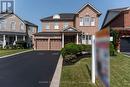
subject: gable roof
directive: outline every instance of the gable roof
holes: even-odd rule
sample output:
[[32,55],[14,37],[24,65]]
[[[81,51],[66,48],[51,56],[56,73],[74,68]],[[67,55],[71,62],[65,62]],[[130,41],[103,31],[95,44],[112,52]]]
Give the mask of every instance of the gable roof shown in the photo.
[[7,18],[5,17],[12,15],[10,14],[1,14],[0,12],[0,19],[2,19]]
[[70,27],[64,28],[62,32],[80,32],[80,31],[73,27],[72,27],[68,26]]
[[54,21],[58,20],[59,22],[59,20],[63,21],[61,20],[68,21],[74,20],[76,14],[74,13],[59,13],[61,14],[56,14],[60,16],[60,18],[58,19],[54,19],[53,16],[46,17],[40,20],[43,21],[51,21],[56,20]]
[[26,20],[24,20],[24,22],[26,25],[38,27],[38,26],[33,23],[30,22]]
[[104,19],[102,26],[102,28],[106,27],[107,25],[119,15],[120,15],[121,12],[125,11],[130,10],[130,7],[124,7],[124,8],[110,9],[108,10]]
[[89,3],[85,4],[77,13],[80,13],[82,10],[88,6],[92,8],[98,15],[99,17],[101,14],[102,13],[91,4]]
[[4,19],[12,15],[14,15],[20,19],[24,24],[31,26],[38,26],[28,21],[24,20],[17,15],[15,14],[9,13],[11,14],[2,14],[4,13],[0,14],[0,19]]
[[98,10],[92,5],[88,3],[84,5],[78,12],[74,13],[64,13],[56,14],[60,16],[61,17],[56,19],[52,17],[55,17],[53,16],[46,17],[41,19],[41,22],[46,21],[73,21],[74,20],[76,15],[82,11],[82,10],[88,6],[92,8],[97,14],[99,17],[101,14],[102,13]]

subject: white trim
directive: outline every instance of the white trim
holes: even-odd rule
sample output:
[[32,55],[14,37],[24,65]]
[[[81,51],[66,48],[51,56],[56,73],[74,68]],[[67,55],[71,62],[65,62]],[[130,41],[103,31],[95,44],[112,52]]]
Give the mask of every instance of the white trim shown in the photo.
[[6,35],[3,35],[3,49],[6,45]]
[[77,41],[76,41],[78,45],[79,43],[79,34],[77,32],[77,37],[76,35]]
[[100,14],[102,13],[98,10],[92,5],[88,3],[84,5],[77,13],[78,13],[87,6],[87,5],[91,7]]
[[95,84],[96,78],[96,69],[95,66],[96,68],[95,63],[95,59],[96,61],[95,57],[96,59],[95,50],[96,50],[95,45],[95,36],[93,34],[92,39],[92,70],[91,74],[92,76],[91,75],[92,81],[92,83]]
[[62,48],[64,48],[64,33],[62,33]]

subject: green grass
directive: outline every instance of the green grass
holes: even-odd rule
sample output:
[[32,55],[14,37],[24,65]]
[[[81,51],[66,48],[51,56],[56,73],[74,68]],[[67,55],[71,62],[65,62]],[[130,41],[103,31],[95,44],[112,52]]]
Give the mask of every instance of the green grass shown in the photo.
[[111,83],[111,87],[130,87],[130,58],[127,57],[121,54],[118,54],[118,56],[114,57],[111,58],[110,66],[111,65],[110,67],[111,71],[110,75],[111,74],[110,78],[111,82],[110,80]]
[[[91,64],[91,60],[90,58],[86,58],[81,60],[80,61],[73,65],[67,66],[63,66],[62,72],[61,81],[60,87],[102,87],[102,85],[98,82],[100,81],[96,81],[96,84],[98,85],[93,85],[91,82],[90,72],[88,71],[87,66]],[[123,55],[122,54],[118,54],[118,56],[112,57],[110,61],[111,62],[110,65],[110,70],[111,68],[110,75],[111,73],[110,78],[111,82],[110,87],[130,87],[130,58],[126,57]]]
[[0,57],[13,54],[24,51],[28,50],[30,49],[23,49],[11,50],[7,49],[9,50],[1,50],[0,48]]

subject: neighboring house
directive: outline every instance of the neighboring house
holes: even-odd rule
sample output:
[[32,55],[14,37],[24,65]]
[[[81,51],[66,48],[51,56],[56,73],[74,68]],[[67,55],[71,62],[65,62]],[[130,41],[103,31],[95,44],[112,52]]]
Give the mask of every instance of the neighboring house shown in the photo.
[[117,46],[118,52],[130,52],[130,32],[129,34],[130,30],[130,7],[124,7],[126,8],[122,8],[112,9],[108,10],[102,26],[102,30],[103,29],[107,27],[110,29],[116,30],[119,34],[120,36],[118,40],[116,41],[118,41]]
[[3,48],[7,45],[15,45],[16,43],[16,41],[26,41],[29,48],[30,47],[32,46],[32,34],[37,33],[38,29],[38,26],[34,24],[24,20],[19,17],[15,14],[9,14],[11,13],[5,14],[1,13],[0,16],[0,44]]
[[58,14],[41,19],[42,25],[42,32],[41,32],[34,34],[34,49],[37,50],[61,50],[65,45],[65,44],[69,43],[86,44],[91,44],[91,39],[92,35],[94,35],[98,30],[98,19],[101,14],[97,9],[90,4],[86,4],[76,13],[64,13]]

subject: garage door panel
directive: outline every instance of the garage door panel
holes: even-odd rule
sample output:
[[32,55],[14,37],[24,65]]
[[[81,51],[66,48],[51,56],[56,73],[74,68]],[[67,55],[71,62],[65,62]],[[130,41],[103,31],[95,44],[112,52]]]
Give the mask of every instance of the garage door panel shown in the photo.
[[50,50],[60,50],[61,48],[61,40],[59,39],[51,39],[50,42]]
[[48,40],[46,39],[42,40],[37,40],[37,50],[48,50]]
[[122,37],[120,40],[120,51],[123,52],[130,52],[130,37]]

